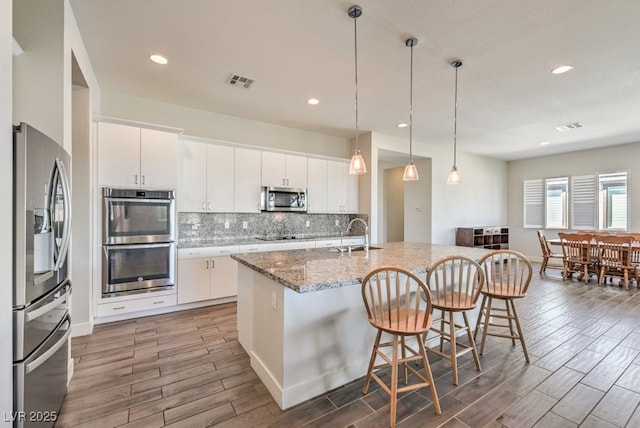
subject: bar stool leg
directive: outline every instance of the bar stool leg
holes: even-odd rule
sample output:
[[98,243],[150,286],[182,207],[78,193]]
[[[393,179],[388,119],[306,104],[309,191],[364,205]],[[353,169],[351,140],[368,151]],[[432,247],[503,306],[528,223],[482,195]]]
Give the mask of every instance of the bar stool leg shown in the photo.
[[476,367],[478,371],[482,370],[481,367],[477,350],[475,344],[474,339],[471,332],[470,326],[466,312],[462,312],[463,317],[470,346],[472,347],[472,352],[476,366]]
[[396,419],[396,412],[398,380],[398,369],[397,365],[398,361],[398,335],[394,333],[392,343],[393,348],[392,353],[391,381],[390,406],[390,427],[395,427]]
[[454,317],[454,313],[450,311],[449,314],[449,333],[450,351],[450,355],[452,364],[453,378],[453,384],[458,386],[457,355],[455,329]]
[[476,339],[477,335],[481,321],[484,309],[485,309],[486,298],[487,297],[483,295],[480,307],[478,314],[476,325],[473,336],[474,342]]
[[509,300],[507,304],[511,304],[518,333],[525,357],[526,362],[528,363],[530,362],[527,349],[526,346],[524,337],[517,312],[516,310],[515,303],[513,300]]
[[371,380],[371,376],[376,358],[377,352],[381,338],[382,332],[381,330],[378,330],[374,344],[368,369],[363,388],[363,394],[367,394],[369,386]]
[[482,340],[481,344],[480,355],[483,355],[486,340],[489,327],[489,323],[491,314],[491,310],[493,301],[493,297],[488,297],[488,300],[486,309],[484,315],[484,322]]
[[426,353],[426,350],[423,339],[421,342],[419,335],[418,340],[419,351],[422,357],[425,371],[425,376],[429,382],[429,386],[435,411],[437,415],[441,415],[441,409],[438,397],[436,390],[434,381],[430,366]]

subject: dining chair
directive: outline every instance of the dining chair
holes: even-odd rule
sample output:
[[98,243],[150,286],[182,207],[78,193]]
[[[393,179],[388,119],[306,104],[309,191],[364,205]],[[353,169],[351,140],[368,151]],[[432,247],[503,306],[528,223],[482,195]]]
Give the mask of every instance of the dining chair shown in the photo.
[[558,235],[561,241],[561,245],[563,252],[563,279],[567,279],[574,272],[580,275],[578,279],[584,279],[585,283],[588,283],[590,275],[597,272],[596,264],[598,259],[594,241],[594,235],[586,233],[566,233],[560,232]]
[[[520,341],[524,354],[526,362],[530,362],[526,346],[524,335],[515,305],[515,300],[526,297],[528,288],[531,280],[533,268],[531,262],[519,251],[505,249],[503,250],[495,250],[482,257],[478,263],[482,266],[485,278],[485,285],[481,291],[482,299],[473,338],[476,338],[480,328],[482,328],[482,337],[479,354],[483,354],[487,336],[510,338],[514,347],[516,338]],[[495,306],[496,301],[504,301],[504,307]],[[506,320],[504,324],[498,322]]]
[[[390,397],[390,426],[395,428],[397,397],[399,393],[425,387],[429,387],[436,414],[440,416],[441,410],[423,339],[424,335],[428,332],[433,320],[432,312],[431,293],[423,281],[413,273],[403,268],[390,266],[385,266],[374,269],[363,278],[361,291],[369,322],[377,331],[363,388],[363,394],[367,393],[371,379],[375,380]],[[389,386],[377,373],[378,370],[391,367],[391,377]],[[402,368],[402,379],[405,386],[398,387],[398,367]],[[423,364],[424,374],[420,373],[410,362],[415,362]],[[414,376],[417,381],[409,384],[409,371]],[[382,342],[382,334],[391,337],[389,341]],[[376,365],[378,359],[383,361]]]
[[638,282],[638,267],[632,263],[633,248],[634,236],[625,235],[617,235],[615,236],[602,236],[598,238],[599,269],[598,283],[603,285],[603,280],[605,276],[621,278],[621,282],[627,290],[628,289],[630,272],[633,273],[637,286]]
[[[439,339],[439,347],[426,347],[427,351],[450,360],[452,364],[453,378],[453,384],[458,386],[457,358],[469,352],[472,353],[477,371],[481,370],[480,362],[468,318],[467,312],[475,309],[484,281],[484,274],[481,267],[475,260],[462,256],[454,255],[436,260],[428,269],[426,283],[432,293],[431,300],[433,309],[440,311],[440,318],[433,321],[430,331],[437,334],[431,337],[424,336],[426,343]],[[464,332],[467,336],[469,344],[459,342],[457,338],[459,334]],[[463,324],[456,323],[454,317],[457,313],[462,315]],[[449,348],[447,353],[444,347],[444,341],[449,342]]]
[[[546,269],[548,265],[549,259],[558,259],[563,260],[564,256],[562,253],[555,252],[551,250],[543,230],[538,230],[537,234],[541,248],[543,258],[541,263],[540,272],[541,275],[546,272]],[[564,264],[563,262],[563,265],[557,267],[563,270]]]

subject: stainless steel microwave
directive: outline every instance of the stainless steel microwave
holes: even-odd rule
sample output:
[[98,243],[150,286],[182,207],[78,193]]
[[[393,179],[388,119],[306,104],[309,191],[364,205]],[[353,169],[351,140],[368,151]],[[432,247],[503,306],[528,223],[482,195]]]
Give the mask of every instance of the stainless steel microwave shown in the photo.
[[279,187],[262,187],[261,194],[261,211],[279,211],[302,212],[307,212],[307,193],[306,189],[287,188]]

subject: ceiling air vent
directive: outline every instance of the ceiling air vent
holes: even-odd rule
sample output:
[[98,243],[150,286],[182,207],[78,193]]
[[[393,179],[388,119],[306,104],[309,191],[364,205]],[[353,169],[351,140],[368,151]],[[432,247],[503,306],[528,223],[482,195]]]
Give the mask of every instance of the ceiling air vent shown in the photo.
[[572,123],[555,127],[556,131],[564,132],[572,130],[578,128],[582,128],[584,125],[580,122],[576,122]]
[[237,86],[239,87],[248,88],[253,84],[255,80],[251,78],[243,76],[236,74],[232,74],[227,83],[231,85]]

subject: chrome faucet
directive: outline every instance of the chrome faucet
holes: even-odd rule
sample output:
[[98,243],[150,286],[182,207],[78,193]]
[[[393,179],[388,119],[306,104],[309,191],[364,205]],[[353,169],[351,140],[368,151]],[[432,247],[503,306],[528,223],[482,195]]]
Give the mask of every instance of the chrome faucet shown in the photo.
[[354,222],[358,221],[362,222],[365,227],[364,244],[364,250],[367,251],[369,250],[368,226],[367,222],[366,222],[362,219],[357,217],[357,218],[352,219],[349,223],[347,229],[345,233],[349,233]]

